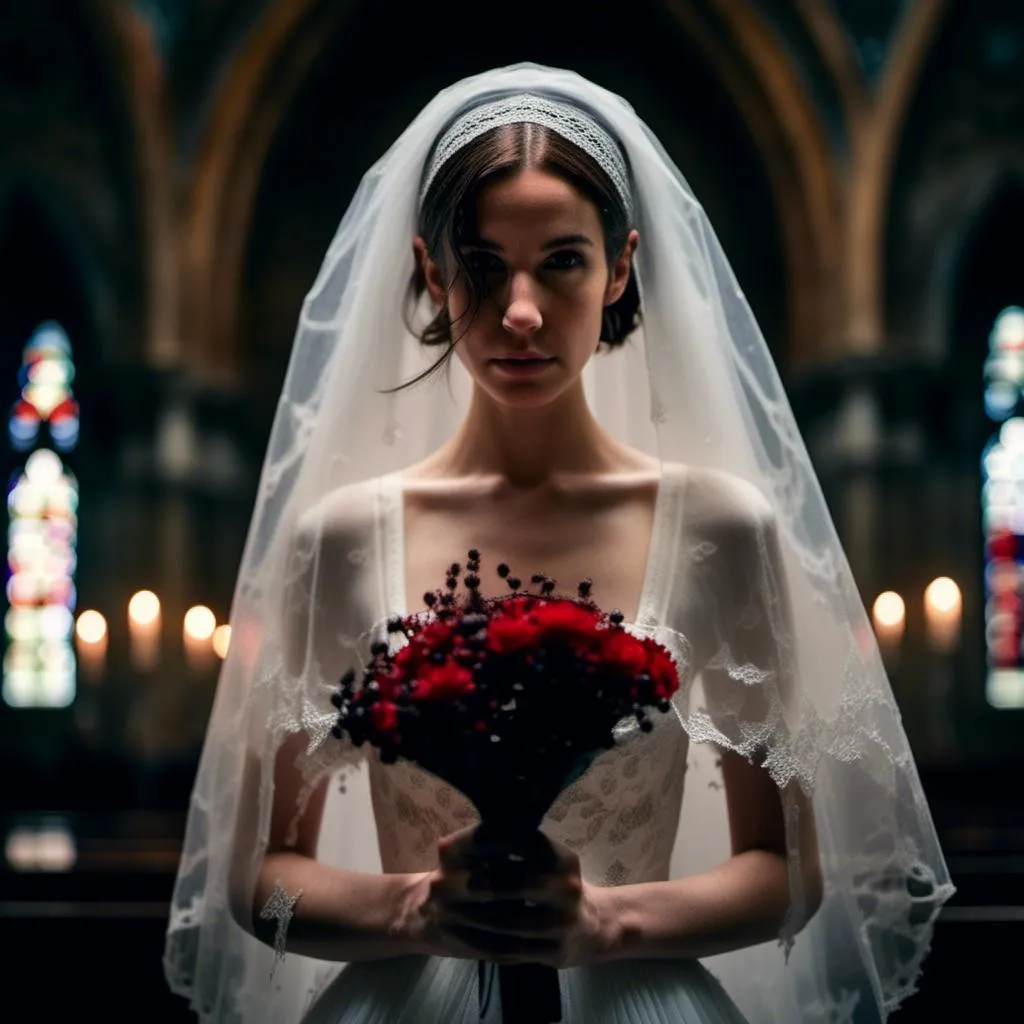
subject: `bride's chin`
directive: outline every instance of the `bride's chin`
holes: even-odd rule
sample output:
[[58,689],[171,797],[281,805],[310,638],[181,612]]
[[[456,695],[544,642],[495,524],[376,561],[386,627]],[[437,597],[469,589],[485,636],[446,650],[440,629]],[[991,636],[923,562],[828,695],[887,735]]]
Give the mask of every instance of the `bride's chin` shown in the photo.
[[567,374],[546,372],[535,377],[525,376],[519,379],[499,373],[475,376],[474,385],[492,404],[504,409],[529,411],[543,409],[565,399],[573,389],[573,380],[566,380]]
[[520,388],[507,389],[499,392],[491,391],[491,398],[499,405],[510,410],[521,410],[526,411],[542,409],[552,404],[558,396],[559,392],[550,388]]

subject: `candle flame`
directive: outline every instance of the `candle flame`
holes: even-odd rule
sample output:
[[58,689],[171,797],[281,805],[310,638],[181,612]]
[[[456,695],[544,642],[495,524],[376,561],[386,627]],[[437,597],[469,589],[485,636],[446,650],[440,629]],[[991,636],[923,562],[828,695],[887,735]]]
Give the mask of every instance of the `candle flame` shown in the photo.
[[130,621],[134,624],[143,626],[152,624],[160,615],[160,600],[152,591],[145,590],[135,593],[129,602],[128,611]]
[[878,595],[873,606],[873,616],[876,626],[891,627],[899,626],[904,622],[906,613],[905,602],[899,594],[893,591],[886,591]]
[[102,614],[94,610],[82,611],[77,620],[76,627],[76,634],[83,643],[90,644],[100,643],[107,636],[107,623]]
[[216,627],[216,619],[212,611],[207,606],[197,605],[187,611],[184,618],[184,633],[186,637],[199,641],[209,640],[214,634]]

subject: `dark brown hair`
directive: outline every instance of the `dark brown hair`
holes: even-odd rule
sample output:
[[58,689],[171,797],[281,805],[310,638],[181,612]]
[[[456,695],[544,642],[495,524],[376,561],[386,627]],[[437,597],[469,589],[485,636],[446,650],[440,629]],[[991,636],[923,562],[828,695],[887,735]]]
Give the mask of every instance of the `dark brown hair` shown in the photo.
[[[597,206],[603,230],[606,261],[611,265],[621,255],[632,226],[629,211],[608,175],[590,155],[548,128],[530,123],[517,123],[493,128],[464,146],[441,167],[421,203],[418,230],[432,259],[436,260],[448,279],[458,275],[465,281],[471,301],[457,335],[444,307],[418,336],[425,346],[446,346],[446,351],[429,369],[400,387],[416,383],[446,366],[458,341],[474,319],[485,297],[485,286],[459,250],[476,238],[477,200],[484,187],[529,168],[547,171],[570,183]],[[640,297],[633,269],[622,297],[604,309],[600,342],[609,349],[621,345],[640,322]],[[410,283],[410,312],[425,290],[426,282],[422,267],[418,264]]]

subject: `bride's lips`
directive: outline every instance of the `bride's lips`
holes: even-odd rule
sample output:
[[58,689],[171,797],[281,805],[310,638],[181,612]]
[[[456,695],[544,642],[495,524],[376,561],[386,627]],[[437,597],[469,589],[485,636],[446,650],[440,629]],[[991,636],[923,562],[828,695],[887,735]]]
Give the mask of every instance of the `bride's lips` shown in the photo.
[[497,358],[490,360],[504,372],[516,376],[528,376],[541,372],[546,368],[556,362],[555,357],[546,357],[536,353],[529,352],[511,357]]

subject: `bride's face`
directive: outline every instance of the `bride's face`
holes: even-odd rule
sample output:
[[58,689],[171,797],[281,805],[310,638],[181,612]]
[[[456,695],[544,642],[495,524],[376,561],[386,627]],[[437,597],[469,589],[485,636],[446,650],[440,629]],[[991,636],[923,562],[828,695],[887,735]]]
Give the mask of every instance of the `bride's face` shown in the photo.
[[448,303],[458,356],[478,386],[500,405],[535,408],[550,402],[571,388],[596,350],[600,337],[603,309],[621,296],[628,282],[631,257],[638,239],[633,231],[623,252],[610,267],[606,255],[602,224],[596,206],[568,182],[548,172],[527,169],[483,189],[477,203],[477,236],[462,247],[461,255],[475,277],[482,301],[473,316],[471,295],[461,274],[446,282],[438,265],[428,259],[418,243],[429,290],[436,303]]

